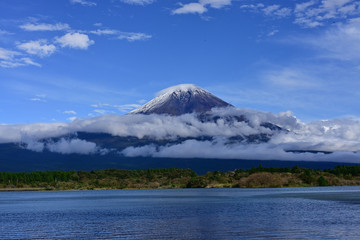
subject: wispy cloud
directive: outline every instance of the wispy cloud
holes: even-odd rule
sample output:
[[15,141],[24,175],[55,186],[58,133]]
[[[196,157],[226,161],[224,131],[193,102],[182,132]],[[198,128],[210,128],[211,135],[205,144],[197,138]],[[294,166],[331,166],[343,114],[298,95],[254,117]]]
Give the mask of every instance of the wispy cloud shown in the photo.
[[331,19],[345,19],[349,17],[359,15],[360,13],[360,3],[355,0],[341,0],[337,1],[331,0],[323,0],[319,5],[317,1],[310,1],[296,4],[295,9],[295,19],[294,23],[301,25],[301,26],[311,28],[321,26],[327,21]]
[[121,40],[124,39],[131,42],[136,41],[142,40],[146,40],[152,38],[152,36],[144,33],[140,33],[126,32],[122,32],[116,37]]
[[48,40],[42,39],[41,40],[25,42],[26,43],[18,43],[17,46],[18,49],[23,50],[29,54],[36,55],[40,57],[44,57],[52,55],[56,50],[56,49],[55,45],[46,43],[48,42],[46,41]]
[[13,68],[21,66],[33,65],[36,66],[41,67],[41,65],[35,62],[31,59],[27,57],[23,57],[21,53],[15,51],[9,50],[2,48],[0,48],[0,67],[7,68]]
[[73,110],[67,110],[62,112],[65,114],[74,115],[78,114]]
[[90,106],[97,109],[93,110],[95,112],[102,115],[110,113],[114,113],[114,109],[115,110],[122,112],[129,112],[141,106],[140,104],[129,104],[119,105],[115,105],[104,103],[101,103],[97,104],[93,104]]
[[188,4],[181,4],[181,7],[178,8],[172,11],[172,14],[202,14],[206,12],[208,10],[202,4],[198,3],[190,3]]
[[97,4],[96,2],[85,0],[70,0],[71,3],[76,4],[80,4],[84,6],[96,6]]
[[89,46],[94,44],[95,43],[94,41],[89,39],[88,35],[80,33],[68,33],[61,37],[57,37],[55,41],[56,43],[60,44],[61,47],[66,47],[78,49],[82,49],[84,50],[88,49]]
[[35,97],[31,98],[30,97],[30,101],[39,102],[47,102],[46,97],[46,95],[44,94],[39,94],[35,95]]
[[154,0],[120,0],[124,3],[136,5],[146,5],[151,4],[156,1]]
[[4,60],[8,60],[12,59],[16,56],[21,55],[21,53],[14,51],[8,50],[0,47],[0,59]]
[[152,38],[152,36],[148,34],[143,33],[129,32],[124,32],[112,29],[98,29],[96,30],[90,31],[90,33],[101,36],[102,35],[111,35],[118,39],[123,40],[123,39],[129,41],[129,42],[145,40]]
[[298,42],[312,46],[318,51],[322,52],[323,57],[333,58],[343,60],[360,60],[360,18],[353,18],[344,23],[340,23],[314,36],[308,37],[299,38],[293,42]]
[[70,28],[68,24],[60,23],[53,24],[39,23],[27,23],[22,25],[21,24],[20,28],[27,31],[56,31],[69,30]]
[[282,17],[286,17],[291,15],[292,11],[290,8],[283,8],[279,5],[271,5],[266,7],[265,7],[261,10],[266,14],[264,15],[271,16]]
[[5,30],[0,29],[0,35],[12,35],[14,34]]
[[200,15],[206,12],[207,12],[209,7],[212,8],[219,9],[229,5],[231,5],[231,0],[200,0],[199,2],[195,2],[186,4],[179,3],[180,7],[172,11],[172,14],[200,14]]
[[272,70],[274,71],[266,72],[264,75],[264,79],[267,79],[270,83],[279,86],[277,87],[292,88],[298,89],[319,87],[320,85],[319,80],[305,73],[305,71],[298,70],[291,68],[283,68],[283,69],[276,71]]

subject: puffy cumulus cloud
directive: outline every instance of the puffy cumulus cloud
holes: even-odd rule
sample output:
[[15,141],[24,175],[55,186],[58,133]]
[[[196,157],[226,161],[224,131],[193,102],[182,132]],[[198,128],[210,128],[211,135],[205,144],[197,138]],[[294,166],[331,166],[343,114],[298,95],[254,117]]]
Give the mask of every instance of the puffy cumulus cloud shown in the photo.
[[23,43],[18,43],[17,46],[18,49],[23,50],[28,53],[42,57],[44,57],[52,55],[56,50],[56,49],[55,45],[51,44],[47,44],[47,40],[43,39],[40,40],[27,42]]
[[[89,149],[95,149],[95,146],[80,141],[64,140],[54,143],[46,143],[47,138],[60,138],[64,136],[75,136],[75,132],[104,133],[122,137],[133,136],[139,138],[149,138],[157,140],[170,140],[167,146],[149,145],[135,148],[130,146],[121,152],[126,156],[182,157],[230,158],[239,159],[257,159],[329,161],[360,161],[360,154],[355,152],[360,151],[360,119],[339,119],[304,123],[300,121],[289,112],[275,114],[230,107],[228,108],[214,109],[206,115],[186,114],[179,116],[130,114],[122,116],[109,115],[83,120],[77,119],[67,123],[58,123],[11,125],[0,125],[0,143],[26,143],[29,149],[36,151],[43,149],[54,151],[60,149],[64,152],[76,145],[80,146],[90,153]],[[243,139],[252,136],[267,136],[271,138],[267,141],[254,141],[257,143],[249,143]],[[301,151],[335,152],[331,154],[317,153],[305,153]],[[263,123],[275,124],[269,126]],[[280,131],[275,125],[282,128]],[[203,137],[204,141],[199,141]]]
[[74,32],[76,33],[68,33],[61,37],[57,37],[55,41],[56,43],[60,44],[61,47],[67,47],[71,48],[82,49],[86,50],[89,46],[94,44],[95,43],[94,41],[89,39],[88,35],[80,33]]
[[56,31],[69,30],[70,28],[68,24],[60,23],[53,24],[39,23],[27,23],[22,25],[21,24],[20,28],[26,31]]
[[151,4],[156,1],[154,0],[121,0],[123,3],[137,5],[144,5]]

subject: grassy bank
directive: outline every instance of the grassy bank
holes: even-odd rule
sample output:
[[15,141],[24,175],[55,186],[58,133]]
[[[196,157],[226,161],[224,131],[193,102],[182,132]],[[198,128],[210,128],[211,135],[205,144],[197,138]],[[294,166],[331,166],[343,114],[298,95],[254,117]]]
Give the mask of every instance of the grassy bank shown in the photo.
[[322,170],[316,170],[297,167],[289,168],[265,168],[261,166],[245,170],[238,169],[224,173],[219,171],[209,172],[204,175],[200,176],[190,169],[178,169],[174,168],[164,169],[132,170],[109,169],[105,170],[99,170],[87,172],[83,171],[52,171],[21,173],[0,172],[0,191],[27,190],[80,190],[103,189],[149,189],[172,188],[256,188],[283,187],[298,187],[321,186],[353,186],[360,185],[360,166],[338,166],[332,169]]

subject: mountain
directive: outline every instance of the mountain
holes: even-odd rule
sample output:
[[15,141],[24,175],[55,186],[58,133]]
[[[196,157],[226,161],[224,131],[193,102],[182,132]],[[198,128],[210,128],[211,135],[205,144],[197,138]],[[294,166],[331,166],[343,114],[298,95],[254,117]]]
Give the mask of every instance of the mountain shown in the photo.
[[199,87],[192,84],[183,84],[175,86],[166,89],[160,92],[159,96],[155,98],[141,107],[131,112],[131,114],[169,114],[167,115],[177,116],[188,113],[204,113],[209,111],[213,108],[217,108],[232,107],[232,105],[226,102],[215,96],[209,92]]
[[[160,92],[158,96],[141,107],[125,115],[107,115],[65,123],[42,123],[11,125],[0,125],[0,172],[6,170],[12,171],[74,169],[82,169],[87,170],[116,167],[136,169],[158,167],[183,167],[195,169],[199,172],[209,170],[231,169],[237,167],[244,167],[245,159],[253,166],[257,160],[308,161],[336,161],[340,159],[352,162],[360,160],[360,143],[355,142],[351,134],[338,134],[350,130],[348,121],[344,126],[337,121],[323,121],[312,124],[304,124],[289,112],[274,114],[247,109],[237,108],[201,88],[191,84],[183,84],[168,88]],[[273,166],[279,166],[285,162],[275,161]],[[357,129],[359,125],[354,121],[352,128]]]

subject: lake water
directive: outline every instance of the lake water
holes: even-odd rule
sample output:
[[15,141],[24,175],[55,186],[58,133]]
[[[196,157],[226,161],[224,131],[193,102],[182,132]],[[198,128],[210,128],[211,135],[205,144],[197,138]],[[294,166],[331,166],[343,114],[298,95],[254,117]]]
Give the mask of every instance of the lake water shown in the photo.
[[161,190],[123,190],[87,191],[19,192],[0,192],[0,239],[265,239],[360,239],[360,187],[326,187],[320,188],[247,189],[183,189]]

